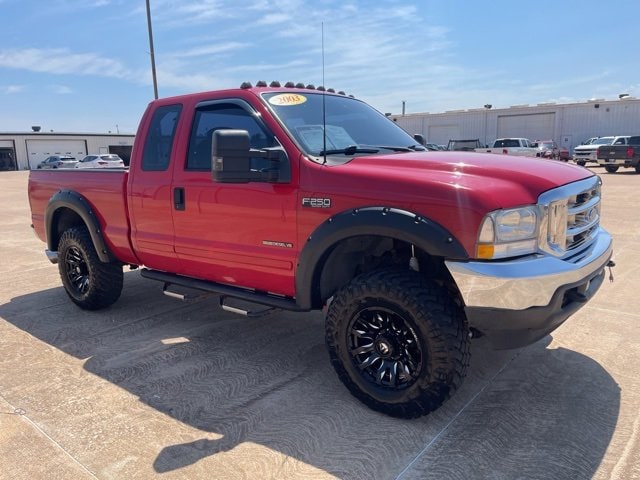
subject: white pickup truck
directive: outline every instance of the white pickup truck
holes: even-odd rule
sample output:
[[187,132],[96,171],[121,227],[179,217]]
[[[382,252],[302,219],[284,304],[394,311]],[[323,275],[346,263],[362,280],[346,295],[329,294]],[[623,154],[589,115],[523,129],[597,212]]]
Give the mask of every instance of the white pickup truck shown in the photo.
[[587,162],[592,162],[597,163],[598,161],[597,152],[599,147],[613,145],[627,145],[629,136],[605,136],[593,140],[592,143],[578,146],[574,148],[573,155],[573,159],[579,166],[585,166]]
[[526,138],[501,138],[495,140],[491,148],[478,148],[474,150],[477,152],[486,153],[509,154],[507,155],[536,157],[538,152],[537,148],[533,146],[533,142]]

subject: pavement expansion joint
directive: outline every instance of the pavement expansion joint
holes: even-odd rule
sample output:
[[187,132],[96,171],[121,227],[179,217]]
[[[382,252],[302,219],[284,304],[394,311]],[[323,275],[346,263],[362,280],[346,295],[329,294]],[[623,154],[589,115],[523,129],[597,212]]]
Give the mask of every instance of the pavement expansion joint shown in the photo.
[[431,448],[448,429],[462,414],[484,391],[508,366],[512,364],[515,359],[522,353],[518,350],[517,353],[508,360],[483,386],[452,418],[431,440],[398,475],[395,480],[402,480],[404,476],[419,459],[428,452]]

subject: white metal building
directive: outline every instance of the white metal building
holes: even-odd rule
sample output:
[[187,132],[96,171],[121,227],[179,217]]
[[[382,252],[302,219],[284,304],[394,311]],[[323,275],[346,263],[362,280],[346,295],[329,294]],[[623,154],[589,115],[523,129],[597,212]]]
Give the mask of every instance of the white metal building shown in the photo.
[[412,135],[417,133],[422,134],[428,142],[446,145],[450,139],[480,139],[480,143],[491,144],[495,138],[512,137],[524,137],[533,140],[554,140],[559,144],[571,149],[590,137],[617,135],[640,135],[640,99],[625,97],[618,100],[609,100],[597,99],[582,103],[564,104],[547,103],[533,106],[527,105],[515,105],[508,108],[482,108],[467,110],[448,111],[441,113],[421,113],[402,115],[391,115],[391,118]]
[[120,155],[128,166],[134,138],[132,134],[105,134],[24,132],[8,133],[0,132],[0,170],[22,170],[35,169],[40,162],[53,155],[69,155],[81,160],[86,154],[105,153],[114,153]]

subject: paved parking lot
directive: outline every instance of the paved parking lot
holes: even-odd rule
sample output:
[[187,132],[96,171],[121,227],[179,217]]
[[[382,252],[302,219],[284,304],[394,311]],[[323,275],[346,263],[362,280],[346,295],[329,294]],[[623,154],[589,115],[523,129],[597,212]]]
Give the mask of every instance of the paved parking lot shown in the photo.
[[27,172],[0,172],[0,478],[15,479],[211,479],[326,479],[530,479],[640,479],[640,195],[640,175],[627,171],[612,176],[594,168],[604,178],[603,224],[615,238],[615,283],[606,282],[592,301],[552,335],[525,349],[495,352],[487,349],[481,338],[472,344],[472,369],[461,390],[440,411],[416,420],[402,421],[370,411],[349,395],[332,370],[325,347],[322,314],[277,313],[265,318],[248,319],[218,310],[214,297],[184,304],[161,295],[161,284],[142,279],[137,272],[126,272],[123,296],[111,309],[99,312],[83,312],[66,299],[56,269],[43,255],[44,245],[31,233],[27,192]]

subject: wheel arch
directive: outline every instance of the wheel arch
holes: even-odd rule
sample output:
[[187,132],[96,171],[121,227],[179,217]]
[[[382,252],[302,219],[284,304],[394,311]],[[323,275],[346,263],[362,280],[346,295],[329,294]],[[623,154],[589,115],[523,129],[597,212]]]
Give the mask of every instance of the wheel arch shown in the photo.
[[441,225],[422,216],[405,210],[387,207],[376,206],[355,209],[339,213],[327,219],[310,235],[300,254],[296,271],[296,300],[299,306],[310,309],[317,309],[322,307],[329,292],[346,283],[352,278],[349,268],[356,260],[334,255],[346,242],[354,242],[360,239],[365,240],[359,253],[371,248],[384,248],[381,243],[388,240],[392,242],[399,241],[414,246],[431,257],[463,260],[468,258],[468,254],[460,242],[447,230]]
[[106,244],[98,217],[89,203],[82,195],[77,192],[68,190],[62,190],[51,196],[45,214],[45,228],[48,250],[56,251],[62,233],[70,227],[86,225],[100,261],[104,263],[114,262],[115,258]]

